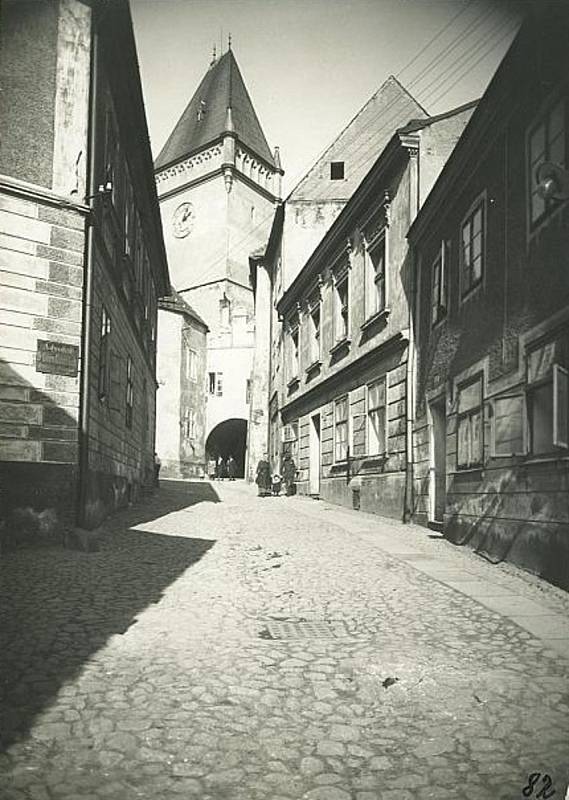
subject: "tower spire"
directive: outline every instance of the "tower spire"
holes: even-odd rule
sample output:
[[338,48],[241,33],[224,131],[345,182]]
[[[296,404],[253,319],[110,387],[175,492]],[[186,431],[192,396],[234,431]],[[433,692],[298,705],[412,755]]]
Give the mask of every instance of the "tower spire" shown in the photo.
[[228,35],[228,50],[231,51],[232,47],[232,36],[230,32]]
[[215,42],[213,43],[212,54],[212,59],[210,63],[210,66],[212,66],[216,63],[217,59],[216,46]]

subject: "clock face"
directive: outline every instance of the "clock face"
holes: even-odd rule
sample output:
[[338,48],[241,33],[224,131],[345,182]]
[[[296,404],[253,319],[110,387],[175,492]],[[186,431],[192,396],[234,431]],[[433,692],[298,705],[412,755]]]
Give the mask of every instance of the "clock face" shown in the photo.
[[173,214],[172,221],[173,234],[177,238],[182,238],[188,235],[192,230],[195,216],[193,206],[190,202],[184,202],[177,207]]

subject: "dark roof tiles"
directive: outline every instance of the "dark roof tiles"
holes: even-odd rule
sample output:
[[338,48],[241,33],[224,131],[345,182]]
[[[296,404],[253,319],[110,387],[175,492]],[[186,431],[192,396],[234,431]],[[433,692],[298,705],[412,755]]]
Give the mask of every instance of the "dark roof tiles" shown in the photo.
[[178,161],[220,138],[227,129],[227,109],[231,108],[234,132],[241,143],[270,164],[274,166],[274,160],[243,79],[233,52],[229,50],[216,61],[212,63],[155,162],[155,169],[160,169]]

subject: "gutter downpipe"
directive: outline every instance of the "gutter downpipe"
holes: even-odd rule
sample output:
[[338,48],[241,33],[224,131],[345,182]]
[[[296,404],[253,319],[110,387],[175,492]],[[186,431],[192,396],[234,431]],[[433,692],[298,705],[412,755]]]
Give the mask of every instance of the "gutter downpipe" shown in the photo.
[[[410,264],[408,310],[408,337],[406,371],[406,457],[405,500],[403,520],[407,524],[412,520],[414,494],[413,485],[414,478],[413,461],[413,437],[415,394],[415,383],[414,379],[415,367],[415,345],[414,324],[417,280],[416,276],[415,249],[408,243],[408,259]],[[420,207],[419,158],[419,145],[410,154],[411,173],[410,198],[411,222],[415,220]]]
[[88,171],[87,194],[90,211],[86,219],[87,227],[84,258],[85,270],[83,285],[83,299],[81,358],[81,375],[79,421],[79,494],[77,512],[77,522],[80,527],[84,527],[86,522],[87,487],[89,464],[89,388],[90,360],[92,288],[94,230],[93,232],[94,189],[96,184],[95,165],[96,123],[96,94],[98,83],[98,36],[94,10],[92,10],[91,23],[91,73],[89,106]]

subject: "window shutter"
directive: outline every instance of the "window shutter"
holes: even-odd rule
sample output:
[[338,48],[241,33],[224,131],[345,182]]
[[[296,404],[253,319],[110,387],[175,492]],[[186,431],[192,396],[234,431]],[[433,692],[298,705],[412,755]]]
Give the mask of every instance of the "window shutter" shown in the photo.
[[121,361],[120,357],[115,350],[112,350],[110,356],[110,380],[109,407],[114,411],[121,411],[122,406],[121,377],[120,373]]
[[569,448],[569,374],[567,370],[556,363],[553,368],[553,444],[558,447]]
[[524,453],[524,435],[523,431],[524,419],[524,399],[522,394],[497,398],[494,402],[494,441],[493,456],[510,456]]

